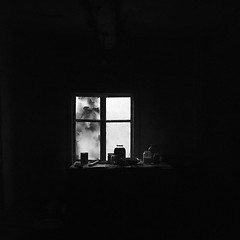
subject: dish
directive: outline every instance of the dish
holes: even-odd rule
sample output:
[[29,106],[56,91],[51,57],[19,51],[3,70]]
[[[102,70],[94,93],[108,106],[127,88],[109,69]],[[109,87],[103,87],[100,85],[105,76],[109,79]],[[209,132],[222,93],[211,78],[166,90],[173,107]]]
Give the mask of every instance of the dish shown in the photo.
[[138,163],[141,161],[137,158],[125,158],[126,165],[133,165]]
[[139,163],[140,161],[140,159],[136,158],[121,158],[116,160],[115,159],[114,165],[124,166],[135,165]]

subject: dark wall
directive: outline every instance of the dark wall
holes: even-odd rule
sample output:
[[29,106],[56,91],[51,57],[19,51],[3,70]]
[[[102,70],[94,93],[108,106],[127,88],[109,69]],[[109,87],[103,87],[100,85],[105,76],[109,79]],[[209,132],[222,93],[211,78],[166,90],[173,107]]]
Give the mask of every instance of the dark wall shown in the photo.
[[[66,168],[71,160],[71,136],[70,132],[71,100],[71,93],[84,91],[99,92],[134,92],[139,100],[136,106],[137,136],[137,154],[140,156],[150,143],[156,143],[163,154],[173,154],[179,157],[181,164],[199,166],[199,157],[205,165],[215,166],[222,156],[228,153],[230,142],[235,142],[234,137],[228,132],[231,115],[222,118],[222,105],[225,110],[230,111],[235,92],[229,85],[227,72],[223,76],[221,68],[225,60],[219,61],[210,45],[211,40],[201,37],[192,36],[185,39],[163,39],[159,37],[145,38],[138,38],[120,43],[118,48],[107,52],[101,49],[96,39],[89,39],[76,35],[65,35],[19,29],[11,29],[6,34],[4,45],[3,57],[4,61],[2,79],[6,79],[9,84],[3,84],[3,91],[7,90],[4,99],[11,103],[2,114],[12,119],[11,123],[6,122],[2,132],[11,131],[12,136],[10,145],[6,145],[3,150],[6,157],[3,161],[3,175],[12,175],[4,178],[4,192],[6,201],[12,200],[12,205],[20,207],[43,205],[50,201],[61,201],[64,194]],[[12,189],[12,195],[5,190]]]

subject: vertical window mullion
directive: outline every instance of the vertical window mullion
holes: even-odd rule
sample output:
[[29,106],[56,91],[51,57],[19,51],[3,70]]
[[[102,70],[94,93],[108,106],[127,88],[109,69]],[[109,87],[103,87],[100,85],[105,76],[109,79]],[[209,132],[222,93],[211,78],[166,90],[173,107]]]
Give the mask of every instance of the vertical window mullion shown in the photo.
[[101,120],[101,124],[100,129],[101,129],[100,136],[101,134],[100,138],[101,150],[100,155],[101,160],[106,160],[106,97],[101,97],[100,102],[100,109],[101,114],[100,116]]
[[133,97],[129,98],[131,99],[131,108],[130,112],[131,110],[130,115],[130,149],[131,157],[134,157],[134,104]]
[[72,142],[72,148],[73,152],[72,157],[72,162],[73,164],[76,160],[76,96],[74,96],[74,101],[72,101],[73,105],[72,103],[72,116],[71,129],[73,133]]

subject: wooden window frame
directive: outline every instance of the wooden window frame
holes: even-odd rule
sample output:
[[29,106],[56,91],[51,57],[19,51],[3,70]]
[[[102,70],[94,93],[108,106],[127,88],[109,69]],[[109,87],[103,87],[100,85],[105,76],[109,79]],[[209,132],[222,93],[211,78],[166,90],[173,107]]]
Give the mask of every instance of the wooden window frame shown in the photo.
[[[72,163],[73,163],[77,160],[76,155],[76,123],[79,122],[99,122],[100,124],[100,160],[107,160],[106,145],[106,127],[107,123],[112,122],[129,122],[130,124],[130,157],[134,157],[134,98],[133,94],[127,93],[73,93],[72,96],[72,122],[71,126],[72,138]],[[131,120],[106,120],[106,99],[112,97],[130,97],[131,106],[130,119]],[[76,97],[100,97],[100,120],[92,120],[80,119],[76,119]]]

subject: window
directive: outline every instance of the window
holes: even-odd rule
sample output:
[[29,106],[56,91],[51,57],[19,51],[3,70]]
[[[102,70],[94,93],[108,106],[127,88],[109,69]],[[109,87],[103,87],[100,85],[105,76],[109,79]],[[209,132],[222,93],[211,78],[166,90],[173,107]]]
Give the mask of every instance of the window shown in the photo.
[[74,161],[80,158],[80,154],[83,152],[88,152],[88,158],[91,160],[107,160],[107,153],[113,153],[115,147],[120,144],[124,146],[126,150],[126,157],[133,157],[133,97],[130,95],[107,95],[78,94],[74,96],[73,138],[73,153]]

